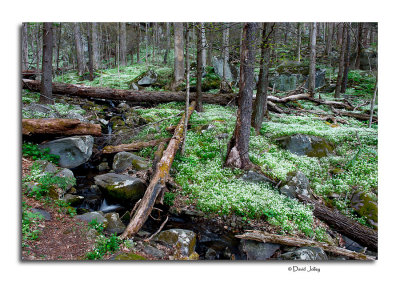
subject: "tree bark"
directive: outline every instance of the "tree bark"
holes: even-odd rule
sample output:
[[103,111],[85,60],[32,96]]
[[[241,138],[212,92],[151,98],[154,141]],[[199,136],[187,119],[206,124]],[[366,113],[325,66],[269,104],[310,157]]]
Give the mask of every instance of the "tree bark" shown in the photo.
[[184,63],[184,50],[183,31],[183,23],[174,23],[174,79],[172,85],[172,90],[175,90],[178,85],[184,80],[184,74],[185,70]]
[[287,236],[274,234],[270,234],[265,232],[259,231],[253,230],[255,231],[249,231],[241,235],[235,235],[235,237],[242,239],[249,240],[260,241],[258,242],[279,244],[288,246],[305,247],[318,247],[326,251],[337,255],[341,255],[352,258],[358,260],[376,260],[376,258],[374,257],[352,251],[334,246],[329,245],[325,243],[318,242],[311,240],[294,237]]
[[341,34],[343,37],[341,41],[341,49],[339,61],[339,67],[337,79],[335,92],[334,97],[336,98],[340,98],[340,94],[341,84],[343,77],[344,67],[345,47],[344,37],[345,35],[345,27],[344,23],[342,23]]
[[93,68],[97,70],[98,69],[100,68],[100,55],[99,51],[100,51],[99,47],[98,32],[98,26],[97,22],[93,22],[92,24],[91,22],[91,42],[93,53]]
[[229,23],[225,23],[223,26],[223,39],[222,43],[223,47],[222,48],[223,66],[223,80],[226,81],[226,67],[228,67],[229,53]]
[[[123,100],[136,102],[155,103],[166,103],[176,101],[185,101],[185,94],[182,92],[161,92],[139,91],[131,90],[115,89],[100,87],[91,87],[83,85],[79,85],[60,83],[53,82],[53,93],[87,98],[93,98],[117,100]],[[217,94],[219,95],[204,93],[202,95],[204,103],[226,105],[237,99],[237,94]],[[40,91],[40,81],[24,79],[22,81],[22,87],[25,89],[29,89],[33,91]],[[191,93],[189,97],[192,102],[195,98],[195,93]]]
[[257,30],[257,23],[246,23],[243,28],[243,35],[241,59],[240,70],[239,95],[237,117],[235,129],[232,138],[228,144],[227,155],[225,163],[225,166],[230,166],[243,169],[249,168],[251,165],[248,152],[249,148],[249,142],[251,123],[252,102],[254,77],[255,47],[255,42]]
[[42,67],[42,76],[39,103],[44,104],[54,104],[54,101],[52,97],[52,67],[53,45],[53,31],[51,22],[44,22],[43,25],[43,44]]
[[267,100],[268,79],[268,75],[270,62],[270,36],[274,28],[275,23],[267,23],[263,22],[262,39],[261,49],[260,66],[260,70],[255,103],[253,107],[252,120],[252,125],[255,129],[256,133],[259,134],[263,120],[265,115],[268,110],[266,106]]
[[22,134],[27,136],[36,135],[68,136],[77,135],[88,135],[101,136],[101,126],[98,124],[85,123],[80,121],[77,119],[60,119],[53,118],[49,119],[22,119]]
[[297,25],[297,52],[296,50],[297,56],[297,60],[300,64],[301,58],[301,37],[302,23],[298,22]]
[[369,126],[367,127],[371,128],[373,118],[373,114],[374,110],[375,102],[378,90],[378,79],[377,77],[374,91],[373,99],[372,97],[370,111]]
[[181,150],[181,154],[183,155],[185,154],[186,134],[187,134],[188,120],[189,115],[188,114],[189,109],[190,89],[190,70],[189,49],[189,23],[186,23],[186,41],[185,39],[186,45],[186,87],[185,108],[185,115],[183,133],[182,143]]
[[77,22],[73,23],[74,31],[75,46],[76,50],[76,54],[78,66],[78,75],[81,76],[85,71],[85,63],[83,49],[82,44],[81,33],[79,23],[75,23]]
[[[185,117],[185,113],[176,128],[173,136],[164,152],[160,162],[158,163],[156,171],[152,177],[149,185],[146,190],[145,194],[141,200],[139,205],[133,217],[124,232],[120,237],[123,239],[133,236],[138,232],[146,221],[151,212],[159,193],[165,185],[171,167],[176,153],[183,138],[183,130]],[[195,107],[195,102],[192,102],[189,108],[188,117],[189,119]]]
[[27,70],[28,70],[29,66],[28,47],[28,25],[27,23],[23,23],[22,27],[21,36],[22,36],[21,41],[22,45],[22,49],[21,56],[22,54],[21,62],[22,64],[21,69],[22,71]]
[[332,48],[332,37],[333,27],[333,23],[327,23],[327,28],[326,45],[325,53],[328,57],[330,55]]
[[202,76],[204,63],[205,57],[203,51],[205,51],[203,44],[204,23],[198,23],[197,30],[197,54],[196,59],[197,57],[196,72],[196,111],[201,112],[203,112],[202,93]]
[[299,195],[298,198],[303,202],[314,205],[314,216],[324,221],[331,226],[340,233],[359,243],[364,246],[368,247],[373,251],[377,251],[378,247],[378,236],[377,232],[372,229],[367,227],[344,215],[339,211],[337,209],[329,208],[323,204],[322,204],[303,195]]
[[206,44],[206,40],[205,27],[204,22],[202,22],[200,23],[201,33],[201,45],[202,54],[201,56],[203,70],[206,66],[207,55]]
[[363,23],[361,22],[359,23],[358,24],[358,31],[357,48],[357,53],[356,57],[355,66],[356,69],[360,69],[360,60],[363,48]]
[[149,147],[153,147],[163,142],[166,142],[170,140],[170,138],[166,138],[164,139],[160,139],[143,142],[135,142],[128,144],[122,144],[114,146],[108,145],[110,146],[105,146],[102,151],[103,154],[110,154],[125,151],[138,151],[144,148]]
[[170,24],[168,21],[166,24],[166,48],[164,58],[164,64],[167,64],[168,55],[170,50],[170,44],[171,46],[170,39]]
[[317,23],[313,22],[311,26],[310,45],[310,57],[309,78],[309,89],[308,89],[310,96],[314,97],[315,89],[315,81],[316,61],[316,29]]
[[351,44],[350,37],[350,23],[345,23],[346,27],[346,47],[344,61],[344,65],[343,76],[341,85],[341,89],[340,91],[341,93],[345,93],[347,86],[348,78],[348,74],[350,66],[350,48]]
[[94,58],[93,47],[92,42],[93,44],[92,38],[91,25],[92,25],[91,23],[87,23],[87,38],[88,48],[89,66],[89,80],[92,81],[94,80],[94,72],[93,67],[94,69],[94,62],[93,64]]

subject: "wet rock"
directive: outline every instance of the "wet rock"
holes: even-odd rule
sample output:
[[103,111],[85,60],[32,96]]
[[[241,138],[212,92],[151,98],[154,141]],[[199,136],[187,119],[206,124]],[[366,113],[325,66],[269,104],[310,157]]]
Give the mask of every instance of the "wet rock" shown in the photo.
[[51,220],[51,216],[50,213],[42,209],[36,208],[32,208],[32,212],[39,214],[46,220]]
[[51,154],[54,154],[60,156],[59,162],[59,166],[66,168],[73,168],[78,166],[88,161],[92,153],[92,149],[94,140],[93,136],[88,135],[84,136],[76,136],[58,139],[53,141],[48,142],[44,144],[40,145],[40,148],[49,148]]
[[113,173],[106,173],[108,174],[99,175],[94,178],[95,182],[105,194],[117,202],[121,202],[129,204],[140,199],[144,194],[146,187],[142,180],[138,178],[133,177],[125,175],[121,175]]
[[188,257],[194,253],[196,242],[196,235],[193,231],[182,229],[171,229],[169,230],[163,231],[157,235],[154,239],[156,241],[162,242],[175,247],[177,253],[181,256]]
[[132,153],[126,152],[119,152],[114,156],[113,165],[113,170],[118,173],[123,171],[129,168],[132,168],[136,170],[143,170],[148,168],[148,163],[142,158]]
[[107,162],[104,162],[100,163],[97,167],[99,171],[105,171],[110,169],[110,168]]
[[63,198],[64,201],[68,204],[72,206],[77,206],[81,204],[84,200],[84,197],[77,195],[69,194],[65,194],[65,196]]
[[257,242],[249,240],[244,240],[242,239],[240,243],[240,249],[246,254],[247,258],[247,260],[266,260],[270,258],[280,247],[280,245],[278,244],[266,243]]
[[297,172],[292,172],[288,173],[287,177],[287,181],[285,185],[284,186],[280,188],[280,192],[288,197],[293,198],[297,198],[297,195],[303,195],[309,197],[311,194],[310,186],[308,178],[300,171],[295,171]]
[[208,260],[215,260],[217,257],[217,253],[214,249],[210,248],[208,248],[205,254],[205,259]]
[[120,218],[118,213],[112,212],[114,213],[107,213],[105,216],[105,217],[107,221],[107,226],[104,231],[108,234],[114,234],[118,235],[122,234],[126,227],[122,222]]
[[324,251],[320,248],[316,247],[303,247],[294,251],[285,253],[281,255],[281,258],[287,260],[328,260],[328,258]]
[[77,219],[84,221],[88,223],[92,222],[93,220],[100,224],[102,224],[105,228],[107,225],[107,219],[99,212],[89,212],[84,214],[75,216]]
[[292,153],[300,156],[304,155],[310,157],[325,157],[329,154],[333,152],[334,146],[324,138],[310,135],[300,134],[295,135],[287,136],[280,137],[274,140],[281,144],[284,148],[288,150]]
[[367,219],[368,223],[374,227],[374,229],[378,229],[378,205],[376,201],[368,193],[359,191],[353,194],[351,200],[351,206],[359,216],[363,216]]

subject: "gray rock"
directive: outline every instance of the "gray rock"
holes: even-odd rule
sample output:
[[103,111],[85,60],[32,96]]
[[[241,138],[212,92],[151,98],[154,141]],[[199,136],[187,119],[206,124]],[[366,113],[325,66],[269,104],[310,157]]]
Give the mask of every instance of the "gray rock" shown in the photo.
[[133,81],[131,84],[131,89],[137,91],[139,90],[139,88]]
[[208,248],[205,254],[205,259],[208,260],[215,260],[217,258],[217,254],[215,250],[211,248]]
[[280,245],[278,244],[266,243],[257,242],[249,240],[244,240],[242,239],[240,243],[240,249],[246,254],[247,258],[247,260],[266,260],[270,258],[280,247]]
[[37,208],[32,208],[32,212],[39,214],[46,220],[51,220],[51,216],[50,213],[44,210]]
[[63,198],[63,200],[67,203],[72,206],[77,206],[81,204],[84,200],[84,197],[79,195],[67,194],[65,194]]
[[39,166],[42,171],[48,173],[56,173],[59,169],[57,166],[50,162],[45,160],[36,160],[34,163]]
[[[223,76],[223,72],[224,62],[222,58],[218,57],[213,57],[212,59],[212,63],[214,70],[214,71],[221,79]],[[231,66],[227,62],[225,65],[225,79],[228,81],[236,81],[238,77],[234,77],[231,70]]]
[[285,185],[284,186],[280,188],[280,192],[285,195],[291,198],[297,198],[297,195],[303,195],[309,197],[311,194],[310,186],[308,178],[301,172],[297,171],[298,172],[294,172],[288,173],[287,177],[287,181]]
[[[69,169],[68,168],[64,168],[62,169],[55,174],[55,176],[66,178],[71,178],[75,179],[73,172]],[[66,190],[71,189],[73,187],[72,183],[68,183],[67,188],[66,186]]]
[[357,191],[359,192],[354,193],[351,198],[351,206],[358,215],[362,217],[364,216],[367,220],[369,224],[371,224],[376,230],[378,227],[378,206],[377,202],[373,199],[371,195],[367,193],[362,191]]
[[310,135],[300,134],[293,135],[280,137],[274,140],[281,144],[284,148],[288,150],[292,153],[301,156],[305,155],[309,157],[325,157],[329,154],[332,153],[334,148],[332,144],[325,139],[324,138]]
[[105,171],[110,169],[108,164],[107,162],[104,162],[100,163],[97,167],[99,171]]
[[259,173],[253,171],[249,171],[243,175],[242,178],[245,181],[256,183],[268,183],[272,184],[273,182],[265,176]]
[[343,240],[344,238],[345,244],[345,248],[352,251],[358,252],[362,252],[364,249],[361,245],[347,237],[343,235],[342,236]]
[[163,258],[166,254],[162,251],[158,249],[157,248],[150,245],[146,245],[143,249],[143,251],[147,254],[159,259]]
[[108,174],[99,175],[94,178],[95,182],[100,188],[102,192],[103,192],[111,198],[117,201],[120,201],[129,204],[140,199],[144,194],[146,188],[144,183],[140,179],[133,177],[125,175],[121,175],[113,173],[106,173]]
[[23,110],[30,116],[34,117],[38,117],[55,118],[59,118],[60,116],[50,107],[45,105],[33,103],[23,107]]
[[92,149],[94,140],[93,136],[87,135],[85,136],[76,136],[59,139],[40,145],[41,148],[49,148],[51,154],[54,154],[60,156],[59,162],[59,166],[66,168],[73,168],[78,166],[88,161],[92,153]]
[[328,260],[328,258],[324,251],[320,248],[316,247],[303,247],[294,251],[285,253],[281,255],[281,258],[288,260]]
[[107,226],[104,231],[108,234],[114,234],[119,235],[123,233],[126,227],[122,222],[120,218],[118,213],[112,212],[114,213],[107,213],[105,216],[105,217],[107,221]]
[[119,152],[114,156],[113,165],[113,170],[118,173],[130,168],[132,168],[136,170],[143,170],[148,168],[148,163],[142,158],[134,154],[127,152]]
[[154,239],[156,241],[163,242],[176,248],[176,250],[180,255],[188,257],[194,252],[196,243],[196,235],[193,231],[182,229],[171,229],[169,230],[163,231],[157,235]]
[[89,212],[84,214],[75,216],[77,219],[84,221],[88,223],[92,222],[94,220],[98,223],[102,224],[105,228],[107,225],[107,219],[99,212]]
[[137,82],[139,86],[143,86],[143,87],[147,86],[151,86],[153,84],[157,82],[158,75],[152,70],[149,70],[142,79],[141,79]]

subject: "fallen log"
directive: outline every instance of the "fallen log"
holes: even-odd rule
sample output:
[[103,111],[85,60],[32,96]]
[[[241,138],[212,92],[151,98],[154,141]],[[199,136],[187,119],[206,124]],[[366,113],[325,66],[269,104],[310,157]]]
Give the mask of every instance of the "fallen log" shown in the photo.
[[290,246],[303,247],[318,247],[326,251],[337,255],[341,255],[352,258],[358,260],[376,260],[376,257],[371,256],[361,253],[359,253],[342,248],[311,240],[303,239],[295,237],[273,234],[255,230],[251,230],[241,235],[236,235],[234,236],[241,239],[252,240],[257,241],[265,243],[272,243]]
[[83,135],[88,135],[101,136],[101,126],[98,124],[84,123],[77,119],[65,119],[49,118],[47,119],[22,119],[22,134],[27,136],[38,135],[55,135],[60,136]]
[[102,151],[103,154],[110,154],[125,151],[137,151],[146,147],[153,147],[163,142],[166,142],[170,140],[170,138],[163,138],[165,139],[160,139],[142,142],[135,142],[128,144],[122,144],[114,146],[108,145],[110,146],[105,146]]
[[[75,84],[69,84],[53,82],[52,85],[52,90],[54,94],[58,94],[88,98],[97,98],[115,100],[121,100],[137,102],[157,103],[180,102],[185,102],[185,92],[163,92],[141,91],[117,89],[114,89],[102,87],[93,87]],[[204,93],[202,97],[204,103],[226,105],[236,98],[238,94],[217,94],[219,95]],[[35,91],[40,91],[40,81],[32,80],[22,79],[22,88],[29,89]],[[191,101],[195,100],[195,93],[191,93],[190,96]]]
[[[136,234],[141,228],[146,221],[152,210],[158,195],[165,185],[176,153],[183,138],[183,133],[185,117],[184,113],[175,130],[174,134],[165,150],[161,159],[157,166],[156,170],[137,209],[133,217],[120,238],[124,239]],[[190,106],[188,112],[188,120],[195,107],[195,101],[193,101]]]
[[305,203],[312,204],[314,208],[313,212],[314,216],[320,219],[325,222],[332,227],[338,232],[344,235],[366,247],[373,251],[377,251],[378,247],[378,235],[376,231],[363,225],[348,217],[342,214],[339,210],[332,208],[327,207],[326,205],[322,204],[317,201],[310,198],[302,195],[297,195],[298,199]]

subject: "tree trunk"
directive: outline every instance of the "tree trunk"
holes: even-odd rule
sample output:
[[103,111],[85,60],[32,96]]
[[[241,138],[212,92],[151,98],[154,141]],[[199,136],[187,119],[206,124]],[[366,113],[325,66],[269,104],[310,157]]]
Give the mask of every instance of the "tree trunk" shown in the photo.
[[310,44],[310,58],[309,79],[309,89],[308,89],[310,96],[314,97],[315,89],[315,81],[316,61],[316,29],[317,23],[313,22],[311,27]]
[[60,119],[52,118],[50,119],[22,119],[22,134],[27,136],[36,135],[66,136],[81,135],[88,135],[101,136],[101,126],[98,124],[84,123],[76,119]]
[[357,48],[357,53],[356,57],[355,66],[356,69],[360,69],[360,58],[362,53],[363,47],[363,23],[361,22],[359,23],[358,24],[358,31]]
[[341,88],[341,93],[345,93],[347,86],[348,78],[348,74],[350,66],[350,48],[351,44],[350,37],[350,23],[346,23],[346,48],[344,62],[344,68],[342,81]]
[[28,25],[27,23],[23,23],[22,27],[22,31],[21,33],[22,37],[21,41],[22,45],[22,49],[21,56],[22,54],[21,62],[22,64],[21,69],[22,71],[27,70],[28,70],[29,66],[28,47]]
[[143,142],[135,142],[128,144],[123,144],[115,146],[105,146],[102,151],[103,154],[110,154],[125,151],[138,151],[144,148],[149,147],[153,147],[163,142],[166,142],[170,140],[170,138],[166,138],[164,139],[160,139]]
[[339,67],[337,79],[335,92],[334,97],[336,98],[340,98],[340,94],[341,84],[343,77],[344,69],[344,65],[345,49],[346,45],[344,41],[345,31],[345,27],[344,23],[342,23],[341,34],[343,37],[341,41],[342,42],[340,55],[339,62]]
[[83,50],[82,45],[81,33],[79,23],[75,23],[77,22],[73,23],[74,31],[75,46],[76,50],[76,55],[78,67],[78,75],[81,76],[85,71],[85,65],[84,54]]
[[186,138],[188,123],[188,117],[189,117],[188,113],[189,109],[190,89],[190,70],[189,49],[189,23],[186,23],[186,41],[185,39],[186,45],[186,87],[185,108],[185,114],[182,143],[181,150],[181,154],[185,156],[185,148]]
[[333,29],[332,27],[333,23],[327,23],[327,28],[326,45],[325,54],[328,56],[330,56],[332,45],[332,35]]
[[40,74],[40,54],[42,41],[40,41],[40,35],[41,31],[40,27],[40,23],[37,23],[36,26],[36,61],[37,79],[41,80],[42,78]]
[[251,163],[248,155],[251,122],[252,102],[254,78],[255,47],[257,28],[257,23],[245,23],[243,30],[243,35],[240,71],[239,93],[237,117],[235,129],[232,138],[228,144],[227,155],[225,163],[225,166],[230,166],[243,169],[251,167]]
[[178,85],[184,80],[184,74],[185,70],[184,63],[184,51],[183,30],[183,23],[174,23],[174,80],[172,84],[172,90],[175,90]]
[[222,48],[223,66],[223,81],[226,81],[226,67],[228,67],[229,55],[229,23],[225,23],[223,26],[223,39],[222,43],[223,47]]
[[59,61],[61,45],[62,31],[62,23],[59,23],[58,34],[57,40],[58,39],[56,54],[56,69],[58,72],[59,68]]
[[100,68],[100,55],[99,51],[100,51],[99,47],[98,32],[97,22],[93,22],[92,24],[91,22],[91,43],[93,54],[93,68],[96,69],[96,70]]
[[170,24],[168,21],[166,24],[166,48],[164,58],[164,64],[167,64],[168,55],[170,50]]
[[300,64],[301,58],[301,37],[302,23],[298,22],[300,23],[297,23],[297,53],[296,51],[297,55],[297,60]]
[[[205,69],[206,65],[207,54],[206,45],[206,38],[204,22],[202,22],[200,23],[201,33],[201,60],[203,69]],[[197,103],[196,104],[197,106]]]
[[136,24],[137,30],[136,46],[137,52],[137,64],[141,64],[142,62],[140,58],[140,44],[141,38],[140,23],[138,23]]
[[[161,92],[139,91],[132,90],[114,89],[102,87],[91,87],[83,85],[78,85],[53,82],[53,93],[87,98],[93,98],[131,101],[141,103],[141,102],[148,103],[166,103],[176,101],[185,101],[185,94],[182,92]],[[237,94],[217,94],[219,95],[204,93],[202,95],[204,103],[226,105],[233,102],[237,98]],[[22,81],[22,87],[25,89],[29,89],[33,91],[40,91],[40,81],[24,79]],[[195,98],[196,93],[191,93],[189,98],[193,101]]]
[[94,68],[93,64],[94,58],[93,47],[92,43],[93,43],[92,37],[91,26],[92,25],[91,23],[87,23],[87,38],[88,48],[89,66],[89,80],[92,81],[94,80],[94,72],[93,68]]
[[43,25],[43,45],[42,68],[42,72],[41,89],[40,94],[39,103],[44,104],[54,104],[54,101],[52,97],[52,67],[53,45],[53,31],[51,22],[44,22]]
[[145,62],[147,66],[148,60],[148,23],[145,23],[145,45],[146,49],[145,56]]
[[204,51],[203,42],[204,23],[198,23],[197,30],[197,54],[196,59],[197,57],[196,70],[196,111],[201,112],[203,112],[202,95],[202,77],[204,62],[205,57],[203,51]]
[[366,227],[352,219],[344,215],[336,209],[329,208],[323,204],[322,204],[303,195],[299,195],[298,198],[302,201],[306,203],[314,205],[314,216],[324,221],[329,225],[333,227],[336,231],[365,246],[369,248],[373,251],[377,251],[378,245],[378,236],[377,232],[370,228]]
[[[133,236],[138,232],[146,221],[151,212],[159,193],[165,186],[166,181],[176,153],[183,138],[183,130],[185,117],[185,113],[176,128],[173,136],[164,152],[155,172],[151,179],[150,183],[146,190],[145,194],[141,200],[139,205],[134,215],[126,229],[120,237],[123,239]],[[195,102],[192,102],[189,108],[188,117],[189,119],[195,107]]]
[[260,66],[260,70],[255,103],[253,108],[252,119],[252,125],[255,129],[256,133],[259,134],[264,116],[268,111],[266,106],[267,98],[268,80],[268,76],[270,61],[270,36],[274,28],[275,23],[267,23],[263,22],[262,39],[261,49]]
[[374,88],[374,93],[373,97],[371,101],[370,113],[369,126],[367,127],[371,128],[373,117],[374,108],[375,104],[376,97],[378,90],[378,79],[376,79],[375,90]]
[[341,255],[349,257],[354,259],[361,260],[375,260],[375,257],[370,256],[334,246],[328,245],[328,244],[301,238],[287,236],[274,234],[270,234],[265,232],[255,230],[253,231],[247,232],[241,235],[235,235],[235,237],[242,239],[249,240],[253,240],[265,243],[281,244],[281,245],[301,247],[319,247],[325,251],[333,253],[337,255]]

